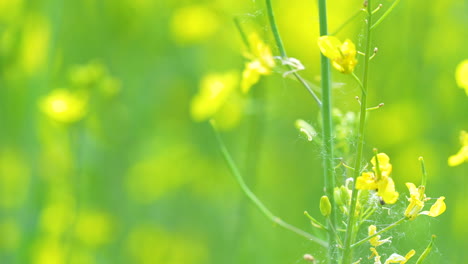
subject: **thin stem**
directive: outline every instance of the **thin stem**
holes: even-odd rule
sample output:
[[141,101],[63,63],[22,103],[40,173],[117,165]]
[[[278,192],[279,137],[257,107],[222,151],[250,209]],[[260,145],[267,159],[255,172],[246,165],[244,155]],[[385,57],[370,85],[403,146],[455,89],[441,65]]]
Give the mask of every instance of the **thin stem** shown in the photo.
[[330,35],[335,35],[341,31],[343,29],[351,22],[359,16],[363,11],[364,10],[360,9],[358,11],[349,18],[339,27]]
[[[329,263],[337,263],[337,254],[336,241],[333,229],[337,226],[336,221],[336,214],[337,210],[333,192],[335,185],[335,176],[333,162],[333,130],[331,109],[332,105],[331,82],[331,78],[330,63],[328,58],[321,54],[321,76],[322,98],[322,126],[323,144],[324,156],[323,160],[324,168],[324,176],[325,194],[329,197],[332,208],[332,212],[330,216],[328,238],[329,246],[328,255]],[[327,15],[326,0],[318,0],[319,20],[319,30],[320,36],[328,35]]]
[[424,260],[428,255],[431,251],[436,237],[435,235],[432,235],[431,240],[430,242],[426,248],[420,256],[417,261],[416,264],[422,264]]
[[[395,0],[392,4],[380,18],[371,26],[371,30],[375,29],[380,23],[384,21],[389,14],[390,14],[400,1],[401,0]],[[369,20],[369,24],[370,26],[370,22]]]
[[[372,9],[371,0],[368,0],[367,7],[367,24],[365,48],[364,70],[363,75],[362,90],[361,103],[359,127],[358,135],[357,152],[355,163],[355,170],[353,175],[354,183],[361,172],[364,143],[364,137],[367,108],[367,93],[368,83],[369,63],[369,59],[371,52],[371,36],[372,14]],[[351,263],[352,257],[352,250],[351,246],[353,238],[353,234],[356,232],[355,227],[356,218],[355,214],[357,201],[357,192],[355,184],[353,184],[351,202],[349,216],[347,224],[347,230],[345,238],[342,264],[346,264]]]
[[250,44],[246,35],[242,27],[238,17],[234,17],[233,19],[237,29],[238,30],[244,44],[248,50],[251,50]]
[[421,185],[424,186],[426,186],[427,178],[427,172],[425,166],[424,160],[423,157],[419,157],[419,160],[421,164],[422,176],[422,181]]
[[328,247],[328,243],[320,239],[315,236],[287,223],[274,215],[258,198],[249,188],[246,184],[242,177],[240,172],[234,161],[228,151],[222,139],[213,122],[212,121],[211,125],[215,134],[222,154],[231,172],[240,186],[244,193],[250,200],[268,219],[282,227],[293,232],[310,240],[324,247]]
[[[271,29],[275,39],[276,44],[282,58],[283,59],[289,58],[288,57],[282,41],[276,22],[274,12],[272,7],[271,0],[266,0],[266,4],[269,22],[270,22]],[[293,74],[298,81],[304,86],[313,97],[314,99],[317,103],[320,108],[322,107],[322,103],[318,97],[315,93],[307,83],[297,72],[293,72]],[[292,69],[289,65],[288,67],[290,70]]]
[[351,245],[351,248],[353,248],[362,244],[366,242],[372,238],[377,236],[395,227],[403,222],[407,220],[407,218],[405,217],[403,218],[402,218],[396,222],[392,224],[391,224],[385,228],[376,233],[361,240]]

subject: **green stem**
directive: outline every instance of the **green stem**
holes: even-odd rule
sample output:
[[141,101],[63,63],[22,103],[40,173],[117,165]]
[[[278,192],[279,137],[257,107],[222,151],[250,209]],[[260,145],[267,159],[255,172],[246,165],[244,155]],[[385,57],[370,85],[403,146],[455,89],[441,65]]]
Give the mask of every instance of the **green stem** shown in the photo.
[[[274,12],[272,7],[271,0],[266,0],[266,4],[269,22],[270,22],[271,29],[275,39],[276,44],[282,58],[283,59],[287,59],[288,57],[281,38],[276,22]],[[317,103],[319,107],[322,107],[322,103],[318,97],[307,82],[296,72],[293,72],[293,74],[298,81],[304,86],[313,97],[314,99]],[[289,69],[293,69],[290,66]]]
[[[386,11],[371,27],[371,30],[375,29],[380,23],[384,21],[389,14],[390,14],[400,1],[401,0],[395,0],[391,6]],[[369,24],[370,26],[370,21]]]
[[421,164],[422,176],[422,180],[421,184],[422,186],[426,186],[427,178],[427,172],[425,166],[425,165],[423,157],[419,157],[419,160]]
[[[362,87],[361,103],[359,127],[358,135],[357,152],[355,163],[355,170],[353,175],[354,183],[361,172],[364,143],[364,137],[367,108],[367,93],[368,83],[369,61],[371,50],[371,33],[372,17],[371,0],[368,0],[367,5],[367,24],[365,48],[365,52],[364,67]],[[351,246],[353,238],[353,234],[356,232],[355,227],[356,218],[355,214],[357,201],[357,191],[353,183],[352,195],[349,216],[347,226],[347,230],[345,238],[342,264],[347,264],[352,262],[352,250]]]
[[[333,230],[337,225],[336,222],[336,214],[337,210],[333,192],[335,185],[335,178],[333,162],[333,139],[332,112],[331,75],[329,59],[322,54],[321,55],[321,76],[322,98],[322,123],[323,145],[324,157],[323,161],[324,167],[324,177],[325,193],[329,198],[332,205],[332,212],[330,216],[328,238],[329,246],[328,255],[329,263],[337,263],[337,252],[336,241]],[[319,30],[320,36],[324,36],[328,34],[327,15],[326,0],[318,0],[319,18]]]
[[242,177],[240,172],[234,161],[228,151],[220,135],[212,121],[211,124],[220,148],[222,154],[231,172],[240,186],[244,193],[250,200],[268,219],[282,227],[293,232],[310,240],[324,247],[328,247],[328,244],[324,241],[311,234],[308,233],[296,227],[291,225],[277,217],[267,208],[249,188],[246,184]]
[[407,218],[405,217],[403,218],[402,218],[396,222],[377,232],[373,235],[367,237],[351,245],[351,248],[353,248],[362,244],[368,241],[372,238],[381,234],[382,234],[387,231],[395,227],[403,222],[407,220]]

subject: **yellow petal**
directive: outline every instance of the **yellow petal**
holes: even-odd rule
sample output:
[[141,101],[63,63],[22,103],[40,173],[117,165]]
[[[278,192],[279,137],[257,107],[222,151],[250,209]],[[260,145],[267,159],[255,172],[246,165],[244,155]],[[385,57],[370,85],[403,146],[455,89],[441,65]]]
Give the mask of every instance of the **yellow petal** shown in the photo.
[[446,205],[444,201],[445,199],[445,197],[441,196],[443,197],[438,198],[436,202],[432,205],[428,214],[429,216],[436,217],[440,215],[445,212],[446,208]]
[[[383,153],[378,153],[377,155],[377,159],[380,171],[382,175],[388,176],[391,174],[392,170],[392,164],[390,163],[390,159],[387,154]],[[371,163],[373,164],[373,170],[377,173],[376,163],[375,156],[371,159]]]
[[409,220],[413,220],[417,217],[424,206],[424,202],[418,199],[414,196],[411,196],[409,200],[410,200],[410,202],[404,214]]
[[356,189],[361,190],[375,190],[377,189],[377,185],[375,177],[373,173],[371,172],[363,172],[362,175],[357,178],[356,183]]
[[[387,242],[391,242],[391,237],[381,240],[380,241],[381,236],[379,235],[378,235],[374,237],[370,239],[369,238],[369,242],[372,246],[376,247],[381,245]],[[371,236],[377,233],[377,229],[375,225],[370,225],[368,228],[368,235]]]
[[401,262],[401,264],[405,264],[409,259],[415,255],[416,251],[413,249],[411,250],[405,255],[405,259],[406,259],[405,261]]
[[468,146],[463,146],[459,151],[458,153],[449,157],[448,161],[448,165],[451,166],[457,166],[465,162],[468,162]]
[[386,204],[394,204],[397,200],[399,196],[399,193],[395,191],[395,185],[392,178],[386,176],[382,176],[381,180],[378,183],[378,193],[377,193],[383,200]]
[[246,64],[246,66],[242,74],[241,91],[244,93],[248,93],[251,87],[257,83],[259,81],[261,73],[262,68],[261,64],[257,61],[253,61]]
[[339,48],[342,44],[341,42],[338,38],[331,36],[322,36],[318,38],[318,45],[322,54],[332,60],[339,58],[341,56]]
[[419,199],[419,191],[417,187],[416,188],[415,184],[409,182],[405,184],[409,190],[410,194],[410,196],[414,197],[413,196],[417,199]]

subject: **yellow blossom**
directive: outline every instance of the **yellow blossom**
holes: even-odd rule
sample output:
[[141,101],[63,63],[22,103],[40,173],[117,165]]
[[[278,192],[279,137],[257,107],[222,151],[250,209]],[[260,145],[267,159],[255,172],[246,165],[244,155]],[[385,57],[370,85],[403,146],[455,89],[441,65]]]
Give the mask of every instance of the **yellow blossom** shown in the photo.
[[464,162],[468,162],[468,133],[465,131],[461,131],[460,136],[460,140],[462,147],[457,154],[453,155],[449,157],[448,162],[449,166],[456,166],[461,164]]
[[250,61],[246,63],[245,69],[242,74],[242,79],[241,88],[242,92],[247,93],[253,85],[259,81],[261,75],[268,75],[272,73],[272,70],[275,64],[270,48],[259,38],[257,34],[253,33],[249,37],[250,52],[245,55]]
[[466,59],[459,64],[456,69],[456,73],[455,75],[458,86],[464,89],[465,89],[466,94],[468,95],[468,59]]
[[72,93],[64,89],[57,89],[44,98],[39,102],[39,106],[42,111],[47,115],[53,119],[60,122],[68,123],[72,123],[78,121],[84,117],[87,111],[87,101],[85,96]]
[[[404,257],[398,254],[394,253],[387,258],[384,264],[389,264],[394,263],[405,264],[408,260],[414,256],[416,252],[413,249],[409,251]],[[368,258],[370,258],[374,257],[374,264],[382,264],[380,258],[381,260],[381,256],[378,253],[376,249],[371,247],[370,249],[372,253],[370,257]]]
[[[360,190],[377,190],[377,195],[381,197],[383,201],[387,204],[394,204],[397,200],[399,196],[399,193],[395,191],[395,185],[393,179],[389,176],[392,170],[392,166],[389,157],[384,153],[377,153],[377,163],[375,157],[370,161],[373,165],[373,172],[363,172],[362,175],[357,178],[356,183],[356,188]],[[378,162],[378,168],[376,167]]]
[[175,10],[170,22],[170,27],[173,38],[177,43],[184,44],[191,44],[200,42],[210,37],[218,30],[220,23],[219,19],[215,12],[206,6],[198,5],[191,5]]
[[356,49],[355,45],[351,40],[347,39],[342,43],[338,38],[331,36],[321,36],[318,40],[318,45],[323,55],[329,58],[332,62],[333,67],[342,73],[352,73],[357,63],[356,56]]
[[426,198],[425,191],[425,186],[419,186],[418,188],[412,183],[406,183],[406,187],[407,186],[410,192],[410,198],[408,198],[409,204],[404,214],[410,220],[414,220],[417,216],[422,214],[431,216],[436,217],[442,214],[446,210],[446,206],[444,200],[446,199],[443,196],[437,199],[436,203],[431,207],[429,211],[425,211],[421,212],[424,206],[426,201],[430,200],[430,198]]
[[[376,247],[381,245],[387,242],[391,242],[391,237],[381,240],[380,241],[381,236],[379,235],[377,235],[370,239],[369,238],[369,242],[372,246]],[[376,234],[377,229],[375,225],[370,225],[368,228],[368,235],[371,236]]]
[[191,100],[190,112],[193,119],[198,122],[205,121],[209,119],[215,119],[219,129],[228,129],[234,127],[240,120],[242,116],[242,109],[240,100],[238,96],[236,96],[235,90],[238,84],[238,72],[226,72],[228,73],[216,74],[209,74],[202,79],[198,93]]

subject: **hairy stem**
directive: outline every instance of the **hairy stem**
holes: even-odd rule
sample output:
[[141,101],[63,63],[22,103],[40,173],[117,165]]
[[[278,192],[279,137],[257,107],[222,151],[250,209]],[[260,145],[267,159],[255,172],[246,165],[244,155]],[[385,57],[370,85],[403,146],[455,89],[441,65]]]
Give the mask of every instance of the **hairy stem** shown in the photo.
[[[336,239],[333,230],[336,229],[336,204],[335,204],[333,191],[335,186],[335,178],[333,162],[333,132],[331,108],[332,108],[331,79],[330,63],[328,58],[321,54],[321,76],[322,98],[322,124],[323,145],[324,157],[323,161],[324,169],[323,173],[324,177],[325,192],[329,199],[332,206],[332,211],[328,225],[328,241],[329,245],[328,254],[329,263],[337,263],[337,254]],[[327,15],[326,0],[318,0],[319,18],[319,22],[320,36],[324,36],[328,34]]]
[[[368,84],[369,62],[371,51],[371,35],[372,17],[371,0],[367,0],[367,24],[365,48],[364,68],[362,86],[360,115],[356,158],[355,163],[355,170],[353,175],[354,183],[356,183],[356,178],[360,175],[361,171],[363,157],[364,139],[365,126],[367,110],[367,94]],[[353,241],[353,234],[358,231],[355,230],[356,224],[356,215],[355,215],[357,200],[357,191],[354,184],[353,185],[350,209],[345,238],[342,264],[349,264],[352,260],[352,249],[351,245]]]
[[[276,22],[274,12],[272,7],[271,0],[266,0],[266,4],[269,22],[270,22],[271,29],[275,39],[276,44],[282,58],[283,59],[287,59],[288,57],[281,38]],[[293,72],[294,77],[303,85],[312,96],[320,108],[321,106],[322,108],[322,103],[321,101],[315,93],[310,86],[297,72]]]
[[396,222],[377,232],[373,235],[367,237],[351,245],[351,248],[353,248],[362,244],[368,241],[372,238],[379,235],[384,233],[385,232],[395,227],[403,222],[407,220],[407,218],[405,217],[403,218],[402,218]]

